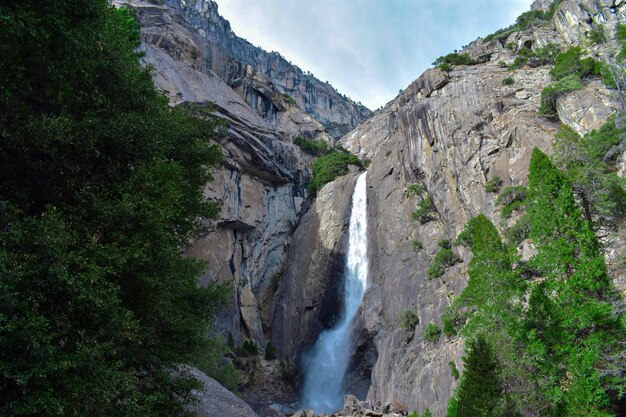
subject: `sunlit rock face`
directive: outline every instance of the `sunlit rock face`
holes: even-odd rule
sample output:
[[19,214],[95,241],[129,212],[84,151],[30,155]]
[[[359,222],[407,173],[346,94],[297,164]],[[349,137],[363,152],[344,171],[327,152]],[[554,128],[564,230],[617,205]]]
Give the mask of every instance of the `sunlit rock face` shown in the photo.
[[236,36],[231,29],[229,22],[219,16],[217,3],[210,0],[166,0],[167,4],[182,14],[187,24],[196,30],[204,38],[200,50],[205,65],[214,72],[243,97],[266,118],[273,118],[277,115],[267,97],[276,93],[289,95],[305,113],[321,123],[330,135],[337,138],[358,125],[372,114],[367,108],[353,102],[336,91],[330,84],[322,82],[289,62],[277,52],[267,52]]
[[[466,285],[468,262],[472,255],[461,246],[454,249],[464,262],[447,269],[442,277],[430,281],[425,274],[439,248],[437,244],[440,239],[455,239],[469,219],[480,213],[487,215],[497,227],[506,226],[495,203],[496,195],[485,190],[486,183],[496,176],[503,180],[503,185],[527,185],[529,157],[534,146],[550,154],[555,134],[562,121],[582,135],[602,125],[619,106],[615,96],[599,81],[590,81],[584,89],[558,98],[557,107],[560,120],[543,117],[537,113],[542,89],[552,83],[548,67],[523,67],[514,71],[506,69],[518,55],[506,47],[507,43],[536,49],[550,42],[559,43],[565,48],[582,41],[581,23],[593,19],[603,23],[608,30],[613,30],[619,15],[626,12],[624,1],[576,2],[565,0],[558,8],[552,23],[490,42],[475,41],[464,50],[482,63],[474,66],[460,66],[447,73],[434,68],[425,72],[379,113],[343,137],[340,142],[349,150],[372,160],[368,173],[368,201],[370,236],[370,285],[365,295],[359,321],[362,346],[374,343],[374,361],[368,398],[372,403],[396,400],[421,413],[428,407],[436,415],[445,415],[448,400],[456,384],[447,365],[451,360],[460,368],[464,347],[462,339],[441,337],[438,342],[426,342],[423,337],[424,328],[432,321],[441,327],[441,315]],[[410,219],[419,199],[406,191],[409,184],[422,184],[434,204],[433,220],[424,224]],[[406,310],[412,310],[420,321],[413,332],[399,328],[399,315]],[[615,45],[610,43],[586,46],[592,53],[604,58]],[[609,259],[619,251],[619,241],[607,253]],[[502,79],[512,77],[513,85],[503,85]],[[414,242],[420,242],[421,249],[414,250]]]

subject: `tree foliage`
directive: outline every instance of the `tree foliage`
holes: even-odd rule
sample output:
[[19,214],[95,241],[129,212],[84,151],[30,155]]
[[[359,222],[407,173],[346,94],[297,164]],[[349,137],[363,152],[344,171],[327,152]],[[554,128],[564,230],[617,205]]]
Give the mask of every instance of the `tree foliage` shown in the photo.
[[312,164],[313,177],[312,181],[308,184],[308,189],[309,193],[314,194],[326,184],[340,176],[348,174],[349,170],[348,166],[351,165],[361,166],[361,163],[356,156],[346,151],[338,150],[319,157]]
[[[538,251],[527,264],[515,266],[517,257],[500,239],[497,230],[483,214],[469,221],[456,242],[470,245],[474,256],[470,263],[468,286],[454,302],[447,318],[457,325],[464,325],[461,332],[471,340],[465,360],[465,370],[447,415],[512,415],[585,416],[607,417],[623,412],[626,381],[624,372],[623,343],[626,333],[620,311],[613,309],[617,296],[608,277],[597,239],[578,206],[567,176],[556,167],[545,154],[535,149],[531,158],[528,193],[526,199],[528,232]],[[472,367],[477,363],[485,364],[480,373]],[[480,414],[486,412],[486,404],[492,404],[491,414]],[[482,371],[491,373],[488,378],[479,377]],[[489,351],[489,346],[498,346],[497,351]],[[478,337],[484,339],[476,350]],[[532,271],[530,281],[524,271]],[[494,381],[499,381],[495,387],[488,385]]]
[[228,289],[221,287],[198,288],[196,280],[204,265],[197,261],[181,258],[181,251],[196,231],[198,218],[216,216],[217,207],[204,201],[200,187],[211,179],[207,169],[221,161],[220,150],[210,142],[215,123],[192,116],[200,110],[168,107],[166,98],[156,91],[148,69],[141,67],[135,49],[139,43],[139,30],[128,9],[114,10],[106,0],[81,0],[36,2],[24,0],[0,4],[0,80],[0,102],[5,110],[0,115],[0,414],[15,416],[45,415],[50,416],[137,416],[181,414],[194,382],[182,372],[173,372],[177,363],[193,363],[198,356],[208,354],[212,345],[206,336],[210,318],[222,304]]

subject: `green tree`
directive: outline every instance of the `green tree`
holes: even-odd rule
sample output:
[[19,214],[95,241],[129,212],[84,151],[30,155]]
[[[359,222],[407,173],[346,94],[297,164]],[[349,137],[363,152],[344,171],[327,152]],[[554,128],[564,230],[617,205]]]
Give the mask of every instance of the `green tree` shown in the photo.
[[463,358],[465,368],[456,393],[457,404],[456,417],[495,417],[504,415],[504,398],[498,364],[492,348],[483,336],[479,335],[477,337],[468,341],[466,354]]
[[211,179],[207,169],[222,160],[219,149],[210,142],[215,123],[198,117],[203,111],[193,108],[169,108],[166,99],[154,89],[149,70],[141,67],[135,47],[139,45],[138,28],[127,9],[115,10],[104,0],[34,1],[22,0],[0,4],[0,80],[0,102],[5,110],[0,115],[0,414],[15,416],[144,416],[181,414],[195,381],[175,370],[178,363],[191,363],[211,353],[214,346],[206,336],[211,317],[225,301],[226,287],[197,288],[197,277],[205,266],[196,260],[181,258],[181,252],[197,229],[199,218],[216,216],[217,207],[204,201],[200,187]]

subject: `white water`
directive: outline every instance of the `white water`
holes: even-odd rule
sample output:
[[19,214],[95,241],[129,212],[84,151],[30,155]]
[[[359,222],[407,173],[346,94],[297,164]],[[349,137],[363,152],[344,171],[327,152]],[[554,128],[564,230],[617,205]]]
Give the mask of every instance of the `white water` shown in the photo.
[[368,271],[367,250],[366,174],[364,173],[358,177],[352,198],[352,209],[349,228],[349,244],[345,275],[345,285],[343,311],[340,321],[332,328],[322,332],[312,349],[304,355],[305,378],[301,400],[301,406],[312,409],[319,413],[330,413],[343,408],[343,386],[345,374],[349,365],[352,340],[351,323],[356,313],[366,288]]

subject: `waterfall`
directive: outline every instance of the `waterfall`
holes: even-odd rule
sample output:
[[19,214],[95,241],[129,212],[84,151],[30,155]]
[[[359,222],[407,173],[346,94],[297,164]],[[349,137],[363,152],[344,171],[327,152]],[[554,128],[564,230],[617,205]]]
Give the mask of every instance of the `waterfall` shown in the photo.
[[323,331],[320,335],[313,348],[303,356],[305,376],[301,400],[302,407],[313,409],[317,412],[331,413],[342,408],[344,395],[343,386],[345,374],[349,365],[352,343],[351,324],[364,294],[367,282],[368,267],[367,252],[366,172],[358,177],[352,198],[352,208],[349,227],[349,242],[347,260],[345,268],[345,285],[343,305],[343,310],[340,320],[333,328]]

